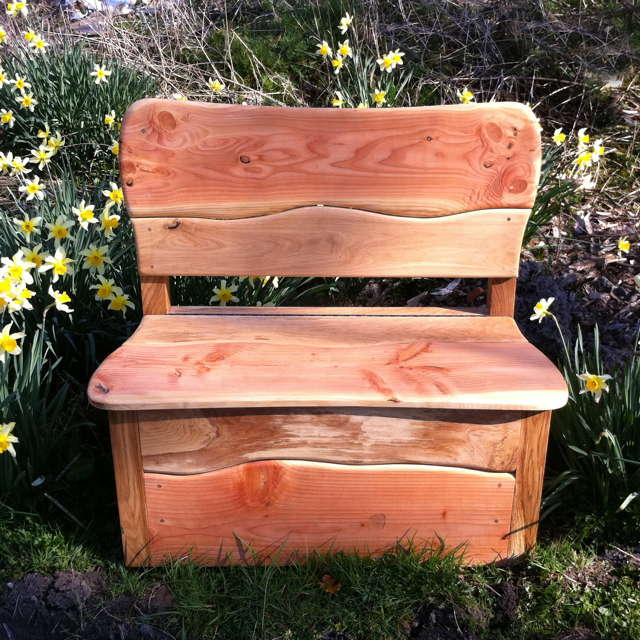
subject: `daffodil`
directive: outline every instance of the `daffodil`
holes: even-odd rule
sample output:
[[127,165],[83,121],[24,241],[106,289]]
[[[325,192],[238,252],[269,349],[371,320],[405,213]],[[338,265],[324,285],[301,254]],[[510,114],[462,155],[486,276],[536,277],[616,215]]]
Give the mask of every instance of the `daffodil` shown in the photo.
[[45,272],[49,270],[53,270],[53,276],[52,280],[54,283],[58,281],[60,277],[73,274],[73,268],[69,265],[74,261],[67,257],[65,251],[61,248],[59,246],[53,256],[46,256],[43,265],[38,268],[38,272]]
[[41,200],[44,198],[44,194],[45,184],[40,182],[39,176],[34,176],[32,180],[28,181],[24,184],[19,187],[19,192],[27,194],[26,201],[30,201],[34,198]]
[[127,308],[135,309],[135,305],[129,300],[129,295],[124,293],[121,287],[113,286],[113,290],[108,307],[109,310],[120,311],[125,315]]
[[10,312],[18,311],[23,309],[32,310],[33,306],[31,305],[30,300],[36,293],[25,286],[18,286],[13,288],[13,295],[8,304],[8,308]]
[[49,294],[54,300],[53,304],[58,311],[62,311],[68,313],[72,313],[72,309],[66,304],[71,302],[71,298],[66,291],[60,291],[54,290],[50,284],[48,291]]
[[593,144],[593,161],[598,162],[600,157],[605,154],[605,148],[602,143],[602,139],[597,139]]
[[586,151],[581,151],[577,157],[574,162],[580,169],[584,169],[590,167],[593,162],[593,153],[585,150]]
[[90,224],[98,223],[98,221],[95,217],[94,210],[95,206],[91,204],[87,205],[83,199],[77,207],[72,207],[72,212],[77,218],[80,225],[84,230],[88,229]]
[[42,248],[42,244],[38,244],[33,247],[29,248],[27,247],[23,247],[20,249],[23,253],[26,261],[33,263],[37,267],[41,267],[44,261],[44,256],[40,253]]
[[82,267],[85,269],[89,269],[91,273],[97,272],[103,274],[106,264],[113,264],[108,254],[108,246],[97,246],[93,243],[89,248],[80,252],[81,255],[84,256],[84,261]]
[[369,105],[367,103],[361,102],[357,105],[356,109],[365,109],[369,108]]
[[331,103],[333,107],[341,107],[343,106],[345,101],[342,94],[339,90],[335,92],[335,96],[331,101]]
[[32,232],[33,234],[39,232],[39,224],[42,219],[40,216],[32,218],[25,214],[23,219],[15,218],[13,220],[14,224],[18,225],[19,230],[24,236],[27,241],[30,241]]
[[582,152],[590,142],[590,137],[587,132],[586,128],[580,128],[577,133],[578,141],[578,150]]
[[13,84],[13,88],[22,92],[22,91],[31,87],[31,85],[24,76],[20,76],[16,74],[14,78],[10,80],[10,83]]
[[629,237],[624,236],[620,238],[619,237],[617,244],[619,251],[626,254],[630,252],[631,244],[628,238]]
[[105,208],[100,218],[101,226],[107,240],[108,241],[115,236],[114,231],[119,225],[120,216],[114,214],[110,214],[108,208]]
[[1,27],[0,28],[0,44],[4,44],[6,42],[7,38],[7,34],[5,30]]
[[40,145],[37,150],[32,150],[30,154],[34,157],[31,158],[31,162],[38,165],[38,167],[41,171],[45,165],[49,163],[53,153],[48,147],[44,145]]
[[566,139],[566,134],[562,133],[562,128],[558,128],[553,131],[555,132],[554,133],[552,139],[556,146],[560,146],[564,143]]
[[536,304],[533,309],[533,313],[530,318],[531,322],[536,320],[540,323],[546,316],[550,316],[553,314],[549,310],[549,308],[556,298],[550,297],[546,299],[542,298]]
[[5,84],[9,84],[11,82],[10,81],[7,74],[5,70],[0,66],[0,88],[2,88]]
[[353,20],[353,16],[346,12],[345,16],[341,17],[338,28],[343,36],[347,32],[348,28],[352,26]]
[[0,123],[3,125],[8,125],[9,129],[13,127],[15,122],[15,118],[13,112],[10,110],[3,109],[0,110]]
[[405,55],[405,53],[400,51],[401,50],[398,49],[390,51],[388,55],[391,55],[396,66],[397,65],[403,65],[403,58]]
[[465,86],[462,92],[458,90],[456,93],[459,100],[462,104],[467,104],[475,100],[474,94]]
[[173,95],[172,93],[172,98],[177,101],[186,101],[188,100],[187,97],[180,93],[174,93]]
[[332,50],[326,40],[321,41],[323,42],[317,44],[317,54],[325,58],[332,55]]
[[344,61],[343,57],[338,54],[336,54],[335,58],[332,59],[331,62],[335,74],[338,74],[342,68],[344,63]]
[[112,74],[112,71],[106,68],[104,65],[94,64],[94,70],[89,75],[95,78],[95,84],[98,85],[103,82],[108,83],[109,76]]
[[12,176],[19,175],[26,175],[32,171],[27,166],[29,161],[27,158],[23,158],[18,156],[13,157],[10,151],[6,157],[9,161],[10,165],[10,172]]
[[337,51],[339,55],[343,57],[343,58],[348,57],[352,57],[353,53],[347,38],[343,43],[339,43]]
[[371,95],[374,103],[379,107],[383,105],[386,101],[386,91],[384,91],[379,88],[377,88]]
[[112,143],[109,149],[113,155],[118,156],[120,151],[119,144],[119,142],[115,140],[112,140]]
[[25,259],[23,253],[20,249],[10,258],[6,257],[2,257],[1,261],[3,265],[3,271],[12,282],[29,285],[33,283],[33,277],[30,272],[30,271],[35,265]]
[[48,123],[45,123],[45,124],[43,129],[39,129],[37,133],[37,137],[43,140],[43,144],[46,144],[48,139],[50,136],[50,131]]
[[56,131],[55,135],[50,137],[49,137],[46,145],[52,152],[54,156],[60,148],[64,146],[65,142],[61,135],[59,131]]
[[13,445],[19,442],[18,438],[11,433],[15,427],[16,422],[0,423],[0,455],[8,451],[11,456],[15,458],[16,456],[16,451]]
[[95,300],[107,300],[112,298],[114,294],[113,292],[115,285],[115,283],[112,279],[108,279],[101,275],[98,275],[99,284],[91,285],[90,289],[96,289]]
[[34,40],[37,36],[36,32],[35,32],[31,29],[30,29],[23,33],[23,38],[26,42],[30,42]]
[[221,280],[220,287],[216,287],[213,289],[214,293],[209,303],[217,302],[221,306],[226,306],[226,304],[230,302],[236,303],[240,300],[234,294],[238,289],[238,285],[227,285],[226,279]]
[[43,39],[41,35],[37,34],[35,38],[30,42],[29,41],[29,46],[33,48],[35,52],[41,53],[46,53],[46,47],[50,45]]
[[111,110],[111,112],[107,114],[105,114],[103,121],[103,122],[106,126],[110,128],[115,124],[116,120],[116,115],[114,110]]
[[599,402],[603,391],[609,391],[607,381],[611,379],[611,375],[599,375],[587,373],[582,374],[578,374],[578,378],[584,382],[584,389],[580,390],[580,394],[589,393],[593,394],[595,402]]
[[121,207],[123,202],[124,198],[122,190],[116,183],[110,182],[110,189],[102,191],[102,194],[108,199],[106,207],[109,208],[115,205],[119,208]]
[[7,4],[6,9],[6,14],[11,17],[17,17],[18,14],[24,16],[28,15],[29,10],[26,1],[18,1],[16,2],[12,2]]
[[12,153],[8,152],[7,154],[0,152],[0,173],[7,173],[12,169],[11,164],[13,157]]
[[73,225],[73,222],[64,216],[60,214],[53,223],[46,223],[45,226],[49,231],[48,239],[54,239],[55,246],[58,247],[62,241],[71,239],[69,228]]
[[0,362],[4,362],[6,354],[9,354],[15,356],[20,354],[21,348],[18,343],[19,340],[25,337],[25,332],[19,332],[11,333],[11,328],[12,324],[11,322],[5,326],[0,333]]
[[397,63],[394,61],[394,57],[391,53],[387,53],[376,61],[379,66],[381,71],[385,71],[390,73],[395,67]]
[[34,111],[34,107],[39,103],[34,98],[32,93],[26,93],[22,91],[20,96],[17,96],[15,99],[19,104],[21,108],[26,109],[32,112]]
[[215,80],[209,77],[207,81],[207,84],[210,90],[217,94],[223,93],[225,86],[220,80],[216,79]]

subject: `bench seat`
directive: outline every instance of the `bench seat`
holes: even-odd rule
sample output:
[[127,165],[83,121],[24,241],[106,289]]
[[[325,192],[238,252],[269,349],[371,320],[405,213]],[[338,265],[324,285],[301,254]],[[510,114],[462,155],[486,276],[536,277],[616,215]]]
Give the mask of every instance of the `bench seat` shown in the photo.
[[312,406],[372,406],[477,409],[508,409],[544,411],[564,406],[568,396],[565,381],[553,364],[523,337],[512,318],[459,313],[430,315],[418,309],[345,310],[284,308],[259,310],[237,308],[204,310],[196,315],[146,315],[134,335],[103,362],[90,381],[89,398],[95,406],[109,410],[136,410]]

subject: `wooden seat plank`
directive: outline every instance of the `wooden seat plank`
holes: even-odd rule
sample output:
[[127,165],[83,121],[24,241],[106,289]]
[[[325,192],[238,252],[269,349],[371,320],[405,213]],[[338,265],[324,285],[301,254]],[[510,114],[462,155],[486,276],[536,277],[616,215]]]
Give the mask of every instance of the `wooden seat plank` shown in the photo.
[[506,556],[514,490],[514,477],[509,474],[450,468],[400,464],[354,466],[300,461],[270,460],[243,464],[200,475],[176,476],[148,473],[144,475],[150,540],[149,553],[156,563],[168,557],[179,558],[192,553],[195,561],[219,564],[245,562],[289,561],[302,558],[310,551],[357,551],[377,555],[400,542],[439,549],[439,537],[445,539],[447,550],[466,544],[466,562],[487,562]]
[[146,316],[135,334],[102,364],[90,382],[89,397],[93,405],[111,410],[291,406],[373,406],[545,410],[562,406],[568,397],[564,379],[548,359],[524,339],[512,318],[460,316],[439,317],[331,316],[166,316]]

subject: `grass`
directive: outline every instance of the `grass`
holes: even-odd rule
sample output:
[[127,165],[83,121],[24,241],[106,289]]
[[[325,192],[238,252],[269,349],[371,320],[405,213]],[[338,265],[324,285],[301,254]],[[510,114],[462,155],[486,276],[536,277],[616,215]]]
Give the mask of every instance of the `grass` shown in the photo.
[[[172,638],[225,639],[243,640],[314,639],[387,640],[398,638],[559,638],[579,628],[585,632],[582,638],[635,639],[640,633],[640,611],[638,593],[640,582],[640,556],[610,544],[603,554],[568,537],[544,542],[522,563],[510,566],[463,567],[454,555],[437,555],[425,558],[416,549],[397,549],[376,560],[348,555],[314,556],[304,565],[289,566],[202,568],[188,562],[168,564],[154,569],[126,570],[109,553],[99,552],[84,540],[32,517],[18,517],[0,523],[5,563],[0,569],[0,579],[8,581],[30,572],[87,571],[98,568],[106,583],[99,605],[108,609],[112,600],[128,596],[141,604],[138,611],[127,618],[165,631]],[[160,586],[171,594],[163,609],[141,615],[143,604]],[[85,605],[85,611],[69,612],[69,618],[96,615],[95,603]],[[333,594],[321,585],[341,585]]]

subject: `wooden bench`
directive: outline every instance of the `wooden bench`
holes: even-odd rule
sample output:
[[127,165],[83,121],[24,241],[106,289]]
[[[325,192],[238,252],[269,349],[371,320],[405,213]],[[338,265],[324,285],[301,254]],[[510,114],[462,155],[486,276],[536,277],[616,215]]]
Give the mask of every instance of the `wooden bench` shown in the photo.
[[[466,562],[485,562],[525,552],[535,543],[550,412],[566,403],[567,389],[558,370],[521,335],[512,317],[521,240],[536,192],[540,162],[540,135],[531,110],[513,103],[393,109],[348,110],[277,108],[145,100],[132,105],[123,119],[121,169],[126,202],[135,230],[145,318],[133,336],[102,363],[89,384],[89,400],[109,414],[125,558],[128,565],[147,565],[188,554],[204,564],[292,561],[313,550],[379,553],[400,540],[418,545],[466,546]],[[168,276],[251,275],[363,277],[488,277],[488,313],[430,308],[220,308],[171,306]]]

